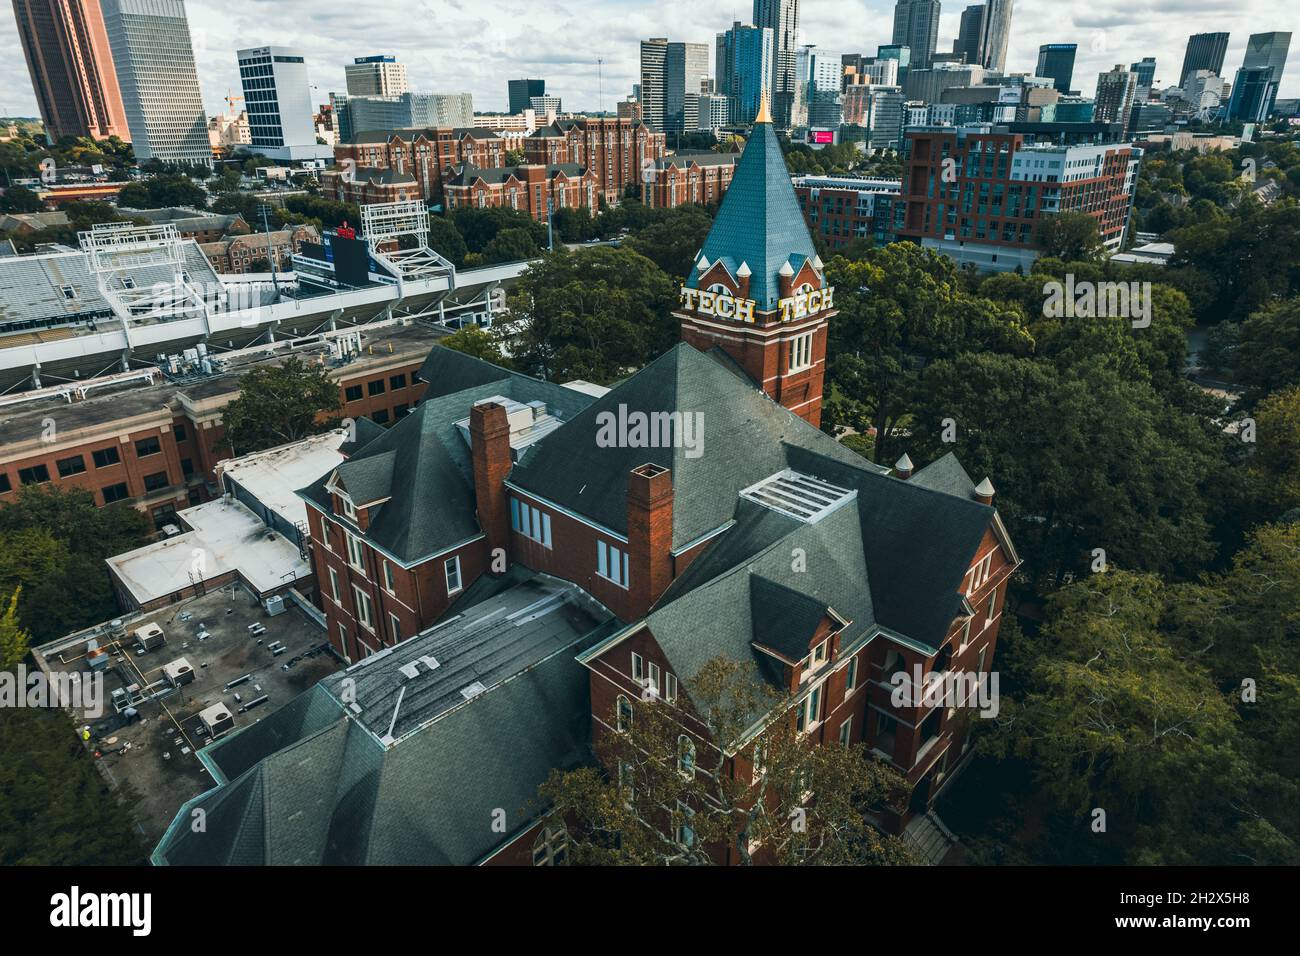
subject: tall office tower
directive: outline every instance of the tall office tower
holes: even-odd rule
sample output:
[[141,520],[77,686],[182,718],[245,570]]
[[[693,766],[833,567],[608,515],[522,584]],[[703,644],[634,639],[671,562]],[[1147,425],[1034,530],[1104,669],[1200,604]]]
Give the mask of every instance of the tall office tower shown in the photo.
[[277,160],[290,161],[333,157],[332,149],[316,144],[314,109],[305,59],[301,51],[282,47],[262,47],[237,51],[238,59],[251,140],[252,149]]
[[834,129],[840,125],[842,114],[842,55],[836,52],[827,51],[813,45],[803,45],[796,53],[796,101],[792,125]]
[[212,156],[184,0],[102,0],[104,21],[136,159],[142,163],[154,158],[164,162],[211,164]]
[[1137,75],[1118,63],[1112,71],[1099,74],[1094,107],[1094,122],[1123,123],[1124,135],[1127,133],[1137,86]]
[[1265,117],[1272,113],[1282,78],[1288,53],[1291,36],[1291,32],[1271,32],[1267,33],[1253,34],[1249,37],[1243,64],[1243,70],[1270,68],[1273,87],[1264,111]]
[[353,63],[345,66],[346,86],[348,94],[354,96],[393,96],[400,95],[409,91],[406,66],[398,62],[394,55],[376,55],[356,58]]
[[911,67],[928,67],[933,58],[937,43],[941,3],[937,0],[898,0],[894,13],[892,39],[893,45],[910,47]]
[[1077,49],[1077,44],[1054,43],[1040,45],[1037,66],[1035,72],[1037,76],[1051,78],[1055,89],[1063,93],[1068,92],[1070,88]]
[[753,13],[753,24],[760,28],[770,28],[773,33],[773,69],[770,87],[771,114],[775,128],[788,128],[795,103],[795,62],[798,45],[799,0],[754,0]]
[[1235,76],[1226,113],[1227,119],[1253,123],[1261,122],[1268,117],[1276,98],[1278,83],[1274,78],[1272,67],[1239,68]]
[[640,75],[641,79],[638,97],[642,105],[642,118],[652,131],[661,132],[665,131],[664,101],[664,74],[668,45],[667,38],[651,38],[640,43]]
[[983,18],[983,28],[979,51],[979,62],[984,68],[1004,73],[1007,47],[1009,43],[1013,5],[1013,0],[985,0],[986,11]]
[[530,108],[530,102],[532,98],[545,96],[545,79],[515,79],[508,81],[508,109],[511,114],[520,114]]
[[533,110],[538,118],[561,113],[562,111],[562,101],[559,96],[544,95],[531,96],[527,108]]
[[55,140],[66,136],[104,139],[114,135],[128,141],[130,137],[99,0],[13,0],[19,34],[47,135]]
[[897,84],[904,84],[910,66],[911,54],[910,47],[903,45],[892,44],[878,46],[876,60],[894,60],[897,64]]
[[1140,61],[1132,63],[1130,69],[1137,77],[1137,88],[1150,90],[1153,86],[1157,60],[1153,57],[1145,57]]
[[985,20],[988,8],[986,4],[970,5],[962,12],[958,34],[953,43],[953,53],[962,57],[965,63],[978,63],[981,55],[981,41],[983,36]]
[[769,88],[773,70],[774,40],[772,29],[734,22],[731,29],[717,35],[715,71],[717,92],[728,98],[728,122],[732,124],[751,125],[764,95]]
[[1217,75],[1222,75],[1222,69],[1229,38],[1229,32],[1196,34],[1189,36],[1184,59],[1178,78],[1180,87],[1187,74],[1196,70],[1206,70]]
[[664,68],[664,132],[691,132],[698,129],[698,95],[709,90],[709,56],[708,45],[704,43],[670,42],[667,46]]

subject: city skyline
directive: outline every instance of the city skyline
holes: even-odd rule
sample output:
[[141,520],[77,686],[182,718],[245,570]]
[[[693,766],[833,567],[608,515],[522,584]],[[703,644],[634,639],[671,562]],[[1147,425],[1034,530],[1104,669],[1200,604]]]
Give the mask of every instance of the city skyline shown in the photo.
[[[408,68],[411,89],[422,92],[470,92],[478,111],[507,111],[506,75],[545,77],[549,93],[560,96],[568,109],[611,111],[629,94],[639,75],[639,41],[668,32],[673,39],[710,46],[710,71],[714,70],[713,40],[736,19],[752,17],[751,5],[706,0],[689,4],[675,0],[653,6],[608,0],[580,19],[570,17],[567,4],[551,4],[558,16],[535,17],[535,7],[509,0],[500,4],[470,6],[458,0],[411,0],[398,6],[429,10],[428,22],[464,21],[464,29],[433,36],[412,32],[407,17],[377,18],[367,26],[364,40],[355,39],[355,5],[324,0],[308,9],[289,4],[219,4],[211,0],[187,0],[204,105],[210,116],[225,111],[224,96],[240,91],[236,50],[259,45],[293,45],[305,54],[316,103],[328,102],[328,92],[345,90],[344,68],[357,57],[391,52]],[[1231,32],[1223,73],[1229,81],[1243,60],[1248,34],[1288,28],[1287,19],[1276,6],[1257,0],[1234,4],[1188,0],[1156,0],[1141,10],[1119,0],[1097,0],[1068,11],[1042,0],[1021,0],[1015,7],[1007,56],[1007,71],[1032,72],[1041,43],[1077,42],[1074,86],[1085,91],[1094,87],[1097,75],[1115,66],[1155,56],[1157,87],[1176,85],[1188,35],[1199,32]],[[891,41],[894,1],[888,0],[802,0],[798,40],[846,52],[874,53],[877,46]],[[0,65],[0,115],[38,116],[32,82],[21,54]],[[950,49],[966,3],[950,1],[942,6],[938,49]],[[1300,97],[1300,56],[1290,56],[1278,98]],[[0,42],[20,51],[13,13],[0,19]],[[1161,25],[1152,15],[1177,18],[1177,33]],[[305,32],[302,17],[309,16],[314,29]],[[598,79],[596,57],[605,61]]]

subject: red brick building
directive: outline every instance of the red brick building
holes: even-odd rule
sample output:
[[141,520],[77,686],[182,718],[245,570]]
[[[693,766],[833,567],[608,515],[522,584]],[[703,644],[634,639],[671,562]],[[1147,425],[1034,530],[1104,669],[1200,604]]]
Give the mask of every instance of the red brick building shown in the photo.
[[[333,472],[299,493],[309,504],[312,552],[331,643],[349,666],[243,735],[209,750],[210,763],[231,775],[178,814],[180,824],[200,805],[226,823],[196,838],[188,826],[173,825],[154,857],[183,863],[564,863],[568,832],[530,801],[550,772],[587,764],[648,707],[664,707],[690,745],[720,750],[731,778],[755,780],[755,752],[767,728],[784,721],[815,746],[861,745],[915,785],[907,812],[874,821],[890,831],[928,808],[962,765],[973,702],[920,697],[913,674],[987,676],[995,650],[1007,579],[1019,562],[995,508],[989,480],[976,486],[951,454],[916,472],[905,456],[893,470],[873,465],[816,428],[824,387],[825,336],[835,305],[802,219],[772,125],[761,112],[733,183],[681,295],[682,342],[600,396],[527,377],[445,348],[433,348],[421,374],[428,384],[420,408],[394,428],[362,444]],[[719,658],[775,691],[780,700],[737,739],[712,740],[692,712],[691,694],[703,665]],[[718,863],[739,863],[734,846],[718,846]],[[310,761],[317,775],[291,772]]]
[[357,134],[353,141],[335,146],[335,167],[322,174],[322,191],[336,200],[361,204],[419,199],[435,204],[443,201],[443,175],[449,168],[468,163],[480,168],[502,168],[507,162],[508,142],[494,131],[477,128],[432,128],[364,132]]
[[870,180],[851,177],[817,176],[801,176],[793,180],[796,195],[810,232],[831,249],[841,248],[855,241],[869,241],[879,245],[894,241],[904,221],[906,207],[900,197],[900,183],[895,180]]
[[717,153],[709,151],[679,153],[658,160],[653,167],[653,178],[646,183],[644,199],[647,205],[669,208],[691,203],[706,205],[720,202],[735,174],[740,153]]
[[1026,144],[1023,136],[1000,127],[979,126],[916,128],[905,134],[903,156],[903,196],[908,212],[899,238],[910,238],[965,263],[999,271],[1030,267],[1038,254],[1038,225],[1045,216],[1069,212],[1083,212],[1096,220],[1107,249],[1118,251],[1131,214],[1142,151],[1129,144],[1065,145]]
[[292,256],[301,252],[304,243],[320,243],[320,236],[314,226],[304,224],[293,228],[265,233],[231,236],[217,241],[200,243],[200,248],[218,274],[226,275],[265,271],[273,260],[276,270],[287,271],[292,269]]
[[482,169],[466,164],[448,172],[444,190],[447,209],[501,207],[524,211],[539,221],[546,221],[549,205],[556,210],[567,208],[583,208],[598,211],[600,182],[590,169],[575,164],[527,165],[494,169]]
[[527,163],[542,165],[571,164],[587,167],[597,178],[600,197],[608,204],[615,204],[626,195],[630,187],[639,191],[642,181],[642,172],[650,164],[659,161],[665,154],[665,135],[651,130],[638,118],[620,117],[579,117],[559,120],[532,133],[523,141]]

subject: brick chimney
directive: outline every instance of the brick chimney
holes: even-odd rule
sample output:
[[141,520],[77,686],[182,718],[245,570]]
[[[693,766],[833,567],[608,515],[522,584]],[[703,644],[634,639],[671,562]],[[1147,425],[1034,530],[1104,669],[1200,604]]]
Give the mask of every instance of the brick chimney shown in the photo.
[[996,492],[990,478],[986,477],[974,490],[975,497],[980,503],[991,506],[994,501]]
[[902,457],[895,463],[894,470],[895,476],[903,480],[908,480],[912,476],[914,469],[913,463],[908,455],[905,452]]
[[471,449],[478,520],[486,535],[489,552],[499,548],[509,553],[509,523],[506,491],[504,483],[512,468],[510,441],[510,428],[505,406],[494,402],[482,402],[472,406],[470,420]]
[[673,580],[672,542],[674,489],[670,470],[651,462],[632,470],[629,475],[627,500],[628,516],[629,584],[629,620],[644,616]]

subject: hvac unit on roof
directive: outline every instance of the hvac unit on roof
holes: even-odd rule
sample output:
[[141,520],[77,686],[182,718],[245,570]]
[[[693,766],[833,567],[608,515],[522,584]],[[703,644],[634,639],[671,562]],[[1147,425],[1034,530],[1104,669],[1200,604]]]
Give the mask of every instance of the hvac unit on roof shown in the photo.
[[210,737],[214,740],[234,729],[234,717],[224,704],[218,703],[200,712],[200,718]]
[[163,646],[166,642],[165,634],[162,628],[156,623],[151,623],[135,630],[134,635],[136,643],[143,651],[151,651]]
[[180,658],[163,666],[162,670],[165,678],[174,688],[178,688],[195,680],[195,672],[186,658]]

